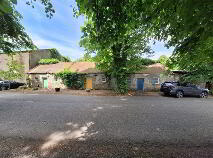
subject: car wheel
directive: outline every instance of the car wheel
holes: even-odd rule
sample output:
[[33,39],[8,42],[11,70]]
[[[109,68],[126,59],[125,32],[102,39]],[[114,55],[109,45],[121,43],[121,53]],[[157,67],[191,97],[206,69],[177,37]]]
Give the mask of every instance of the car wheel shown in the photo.
[[6,88],[7,87],[2,87],[2,90],[5,90]]
[[183,92],[181,91],[177,91],[176,96],[178,98],[183,98]]
[[170,94],[165,92],[164,91],[164,96],[168,96]]
[[208,98],[208,93],[207,92],[203,92],[200,94],[200,98]]

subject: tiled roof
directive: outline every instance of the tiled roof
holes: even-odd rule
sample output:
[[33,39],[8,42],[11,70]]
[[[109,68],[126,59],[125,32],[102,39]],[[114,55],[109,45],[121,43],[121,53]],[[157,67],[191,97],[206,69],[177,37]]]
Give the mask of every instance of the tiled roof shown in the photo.
[[153,64],[148,66],[143,70],[136,73],[149,74],[159,74],[165,72],[166,70],[165,66],[159,63],[155,63],[157,64]]
[[[27,73],[32,74],[39,74],[54,73],[52,74],[58,73],[64,70],[65,69],[71,70],[71,71],[75,72],[88,74],[89,73],[101,73],[101,71],[96,68],[96,64],[93,62],[62,62],[55,64],[43,65],[39,65],[36,67],[32,69]],[[140,71],[136,73],[151,74],[157,74],[165,72],[166,69],[165,68],[162,64],[157,64],[159,63],[147,66],[147,68],[141,71]]]
[[70,70],[74,72],[83,73],[99,73],[100,71],[96,69],[96,64],[92,62],[62,62],[55,64],[43,65],[39,65],[36,67],[32,69],[27,73],[32,74],[37,74],[54,73],[52,74],[58,73],[66,69]]

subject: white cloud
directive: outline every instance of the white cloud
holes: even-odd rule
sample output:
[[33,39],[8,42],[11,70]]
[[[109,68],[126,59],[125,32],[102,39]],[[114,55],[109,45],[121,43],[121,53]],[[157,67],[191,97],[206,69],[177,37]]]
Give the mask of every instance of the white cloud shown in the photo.
[[156,59],[160,59],[158,58],[162,55],[167,55],[165,56],[170,57],[172,54],[172,52],[165,51],[163,52],[155,52],[153,56],[149,58],[156,60]]
[[41,49],[56,48],[62,55],[71,57],[72,59],[76,59],[83,55],[84,53],[84,51],[77,46],[73,45],[75,46],[69,46],[71,47],[61,44],[60,43],[45,39],[42,38],[37,35],[33,35],[33,33],[31,36],[34,43],[37,47]]

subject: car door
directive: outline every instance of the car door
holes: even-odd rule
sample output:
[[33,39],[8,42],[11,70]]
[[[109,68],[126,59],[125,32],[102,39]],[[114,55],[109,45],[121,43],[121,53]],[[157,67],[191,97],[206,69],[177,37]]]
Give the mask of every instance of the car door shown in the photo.
[[183,86],[184,95],[190,96],[190,94],[191,96],[193,92],[191,91],[193,91],[191,85],[189,84],[185,85],[187,86]]
[[195,85],[193,85],[192,88],[192,95],[195,96],[199,96],[201,92],[201,89]]

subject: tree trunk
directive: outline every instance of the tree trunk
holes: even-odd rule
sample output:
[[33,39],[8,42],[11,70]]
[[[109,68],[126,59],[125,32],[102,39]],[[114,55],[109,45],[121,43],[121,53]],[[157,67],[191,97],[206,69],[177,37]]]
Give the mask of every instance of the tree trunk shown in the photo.
[[123,94],[128,92],[127,74],[127,54],[121,51],[122,47],[122,44],[117,44],[119,45],[115,45],[112,47],[113,53],[113,70],[112,75],[116,80],[116,89],[118,92]]

